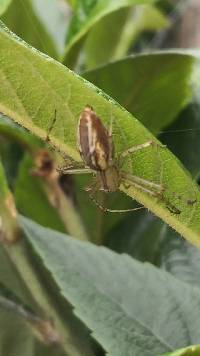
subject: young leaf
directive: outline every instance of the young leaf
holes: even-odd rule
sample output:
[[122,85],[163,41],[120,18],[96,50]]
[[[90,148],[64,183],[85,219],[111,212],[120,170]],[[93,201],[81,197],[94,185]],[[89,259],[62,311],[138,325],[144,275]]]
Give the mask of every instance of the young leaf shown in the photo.
[[[94,68],[107,62],[115,59],[115,53],[119,45],[124,39],[123,30],[129,18],[130,12],[130,8],[124,8],[117,11],[113,12],[106,16],[102,18],[102,20],[98,21],[96,25],[92,27],[92,28],[89,32],[83,47],[83,51],[85,58],[85,65],[87,69]],[[125,55],[126,51],[122,54]]]
[[[80,161],[80,157],[76,147],[76,133],[79,114],[87,104],[92,105],[106,126],[109,127],[111,116],[113,117],[113,125],[115,150],[116,154],[133,146],[152,140],[155,144],[151,147],[144,150],[134,155],[129,155],[123,166],[123,170],[157,184],[162,184],[165,190],[163,199],[158,200],[133,186],[120,186],[120,189],[144,205],[165,221],[194,244],[200,245],[199,235],[200,231],[200,194],[198,188],[176,158],[166,148],[156,144],[156,140],[138,121],[109,97],[91,84],[79,77],[57,62],[40,54],[27,46],[15,37],[1,25],[0,32],[0,61],[1,67],[0,78],[1,82],[0,91],[0,111],[7,115],[16,122],[30,130],[39,137],[45,139],[57,109],[57,119],[51,134],[51,144],[62,150],[75,161]],[[13,57],[11,53],[15,53],[15,66],[13,66]]]
[[41,257],[45,266],[51,273],[60,288],[63,295],[74,307],[74,313],[92,330],[93,335],[109,354],[117,356],[125,355],[140,356],[158,355],[182,347],[199,342],[200,334],[200,313],[199,309],[200,297],[200,289],[194,286],[193,288],[175,278],[169,274],[156,268],[149,264],[143,264],[136,261],[127,255],[119,255],[105,248],[78,241],[66,235],[44,228],[21,216],[20,221],[23,228],[36,253]]
[[87,1],[80,1],[76,3],[74,14],[72,18],[68,34],[67,40],[67,44],[65,53],[64,62],[68,67],[74,66],[76,56],[76,52],[79,48],[81,43],[88,32],[97,22],[101,20],[106,16],[115,11],[128,7],[132,6],[146,3],[151,4],[157,0],[120,0],[110,1],[98,0],[100,1],[92,0]]
[[129,50],[133,49],[134,45],[138,43],[140,36],[144,33],[159,31],[163,30],[170,26],[170,21],[165,13],[160,10],[157,6],[148,4],[137,7],[135,13],[133,13],[132,19],[130,16],[129,22],[125,25],[123,36],[124,40],[120,42],[115,55],[116,59],[121,57]]
[[130,8],[126,8],[113,12],[105,17],[92,28],[87,37],[84,48],[86,57],[86,68],[89,69],[94,68],[107,62],[112,60],[113,61],[121,58],[126,55],[130,47],[132,48],[139,35],[140,35],[145,31],[157,31],[166,28],[169,24],[167,17],[159,10],[155,6],[149,5],[139,5],[131,11]]

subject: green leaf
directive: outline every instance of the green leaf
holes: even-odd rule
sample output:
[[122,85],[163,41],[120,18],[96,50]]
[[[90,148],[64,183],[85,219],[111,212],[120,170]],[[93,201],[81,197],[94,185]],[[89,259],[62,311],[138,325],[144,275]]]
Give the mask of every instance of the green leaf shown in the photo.
[[118,50],[116,54],[116,58],[120,58],[123,54],[133,46],[143,32],[153,32],[163,30],[170,26],[170,22],[166,15],[162,12],[157,7],[152,5],[147,4],[137,7],[133,17],[129,21],[126,26],[124,30],[124,36],[123,34],[124,40],[119,45]]
[[84,77],[103,90],[117,101],[129,111],[135,115],[140,121],[154,133],[158,133],[160,129],[170,124],[184,107],[191,101],[194,90],[198,90],[197,80],[200,64],[197,60],[196,55],[178,52],[167,52],[133,56],[104,66],[95,70],[84,73]]
[[[80,161],[80,157],[76,147],[76,131],[79,114],[87,104],[92,105],[107,127],[109,126],[111,115],[113,119],[114,140],[116,153],[122,151],[126,148],[152,140],[156,140],[139,122],[104,93],[67,69],[57,62],[40,54],[27,46],[15,37],[2,26],[0,32],[0,59],[1,67],[0,78],[1,82],[0,91],[0,111],[7,115],[16,122],[30,130],[39,137],[46,139],[47,131],[51,125],[54,117],[55,109],[57,109],[57,120],[51,135],[51,143],[63,151],[75,161]],[[194,244],[200,245],[199,235],[200,231],[200,200],[198,188],[178,160],[165,148],[155,145],[155,147],[146,149],[134,155],[130,155],[122,168],[129,173],[157,183],[161,183],[165,186],[164,199],[159,201],[153,197],[132,186],[126,187],[121,185],[120,189],[147,207]],[[174,214],[168,207],[167,201],[178,210],[179,214]],[[10,52],[15,53],[15,66],[12,65],[14,59]],[[191,62],[195,61],[194,55]]]
[[112,1],[98,0],[88,0],[86,1],[81,1],[77,2],[71,22],[68,34],[67,43],[64,60],[64,63],[69,67],[74,66],[75,57],[78,50],[80,46],[80,42],[83,41],[85,36],[88,32],[95,24],[106,16],[115,11],[128,7],[132,6],[146,3],[151,4],[155,2],[155,0],[118,0]]
[[53,57],[53,58],[57,58],[57,55],[54,44],[51,38],[48,34],[36,15],[32,6],[31,0],[12,0],[12,2],[8,9],[1,18],[4,22],[13,32],[19,36],[29,44],[41,51]]
[[0,16],[5,12],[12,1],[13,0],[1,0],[0,5]]
[[190,346],[186,348],[175,351],[171,353],[168,353],[161,356],[199,356],[200,352],[200,346],[196,345],[192,345],[194,346]]
[[[127,22],[129,17],[130,10],[129,8],[125,8],[114,12],[112,12],[108,15],[102,18],[102,20],[98,21],[96,25],[90,30],[86,39],[83,50],[84,51],[85,59],[84,57],[86,68],[89,69],[94,68],[107,62],[115,59],[116,55],[115,53],[119,45],[124,39],[123,33],[123,29]],[[125,54],[126,50],[122,53]]]
[[45,266],[51,273],[60,288],[63,295],[74,307],[75,314],[93,331],[93,335],[108,353],[116,356],[126,355],[137,356],[156,355],[192,344],[198,343],[199,339],[200,316],[199,312],[200,290],[196,287],[192,288],[169,274],[156,268],[149,264],[143,264],[134,260],[127,255],[119,255],[105,248],[78,241],[66,235],[44,228],[25,218],[20,217],[20,222],[35,251],[42,259]]

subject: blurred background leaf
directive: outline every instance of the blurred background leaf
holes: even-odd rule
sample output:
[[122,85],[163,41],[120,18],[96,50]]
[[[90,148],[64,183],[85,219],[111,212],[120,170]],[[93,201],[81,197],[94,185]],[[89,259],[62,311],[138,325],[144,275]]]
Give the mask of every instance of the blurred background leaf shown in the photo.
[[158,9],[152,5],[140,5],[133,8],[125,8],[111,13],[98,22],[89,32],[85,42],[83,50],[84,54],[85,65],[87,69],[91,69],[110,61],[113,61],[121,58],[127,54],[129,50],[134,44],[140,35],[145,31],[157,31],[165,28],[169,26],[169,19]]
[[10,4],[12,1],[13,0],[1,0],[0,5],[0,16],[5,12],[7,8]]
[[[24,215],[45,226],[53,228],[59,231],[65,231],[62,221],[60,219],[58,214],[54,208],[50,204],[43,188],[43,184],[42,179],[31,174],[31,172],[35,167],[34,163],[30,156],[26,156],[20,164],[17,179],[15,185],[15,193],[16,205],[19,211]],[[31,198],[31,204],[30,201],[30,196]]]
[[63,61],[68,67],[74,67],[77,60],[78,54],[83,44],[84,38],[91,29],[95,25],[106,16],[116,11],[132,6],[146,3],[150,4],[155,2],[155,0],[118,0],[114,2],[106,2],[103,0],[98,1],[96,0],[88,0],[86,1],[78,1],[75,6],[75,10],[74,15],[71,20],[68,32],[67,40],[67,44]]
[[69,23],[71,11],[65,0],[32,0],[32,6],[36,15],[41,22],[48,33],[51,37],[53,41],[59,56],[63,55],[65,47],[65,42],[67,30]]
[[54,42],[51,37],[47,32],[37,16],[32,5],[32,0],[12,0],[6,12],[1,16],[1,20],[16,34],[30,45],[54,58],[58,57]]
[[190,102],[199,89],[198,83],[199,51],[190,54],[178,52],[171,53],[166,51],[158,53],[135,56],[124,59],[84,73],[84,77],[103,90],[117,101],[130,112],[140,119],[139,120],[155,134],[158,134],[161,129],[171,123],[185,106]]

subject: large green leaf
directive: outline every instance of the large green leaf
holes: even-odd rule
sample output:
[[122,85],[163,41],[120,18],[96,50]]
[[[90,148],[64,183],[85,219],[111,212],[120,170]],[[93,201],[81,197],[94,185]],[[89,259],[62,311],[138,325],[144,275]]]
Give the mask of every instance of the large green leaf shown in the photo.
[[137,356],[156,355],[192,344],[198,344],[200,337],[200,316],[199,312],[200,290],[196,286],[192,288],[169,274],[156,268],[151,265],[138,262],[126,255],[119,255],[105,248],[81,242],[62,234],[42,227],[25,218],[20,218],[21,224],[35,251],[42,259],[44,264],[50,272],[59,286],[64,297],[75,307],[74,312],[93,331],[93,335],[109,354],[117,356],[126,355]]
[[[115,119],[113,125],[115,149],[119,152],[134,145],[143,143],[150,140],[156,140],[138,121],[101,91],[53,60],[41,55],[17,39],[1,25],[0,36],[0,59],[1,67],[0,78],[1,82],[0,93],[0,111],[7,115],[12,119],[42,138],[46,138],[47,132],[53,120],[55,109],[57,109],[57,120],[52,132],[51,143],[61,149],[74,160],[79,161],[80,157],[76,147],[76,127],[79,114],[87,104],[93,105],[96,111],[108,127],[111,116]],[[200,207],[199,190],[188,174],[177,159],[165,148],[155,145],[155,147],[146,149],[136,155],[129,156],[122,169],[156,183],[161,183],[165,186],[164,200],[158,200],[131,186],[125,187],[121,185],[120,189],[147,207],[195,244],[199,246],[200,220],[199,211]],[[167,201],[181,213],[176,214],[168,208]],[[10,52],[15,53],[15,66],[13,66],[13,57]]]
[[142,4],[151,4],[155,2],[155,0],[117,0],[113,1],[99,0],[89,0],[85,1],[78,1],[75,6],[74,12],[74,16],[72,18],[68,34],[67,43],[65,54],[64,62],[68,67],[74,66],[76,58],[76,53],[79,49],[81,43],[88,32],[95,24],[106,16],[113,12],[126,7]]
[[38,49],[54,58],[57,58],[57,55],[54,44],[50,36],[46,31],[44,27],[41,23],[34,11],[31,0],[12,0],[12,2],[8,8],[1,18],[4,22],[12,31],[18,35],[28,43]]
[[170,52],[166,52],[135,56],[130,57],[106,65],[95,70],[84,73],[84,77],[103,90],[116,100],[130,112],[140,119],[152,132],[157,133],[165,126],[172,122],[182,109],[191,101],[194,91],[198,91],[198,81],[200,65],[197,60],[196,54]]

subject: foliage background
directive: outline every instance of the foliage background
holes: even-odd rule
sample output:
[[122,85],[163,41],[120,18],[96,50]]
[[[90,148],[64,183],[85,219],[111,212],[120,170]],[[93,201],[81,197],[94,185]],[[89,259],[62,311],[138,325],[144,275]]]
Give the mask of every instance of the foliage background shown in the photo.
[[[182,47],[189,43],[191,19],[184,18],[186,13],[197,13],[195,2],[175,1],[110,1],[18,0],[0,1],[0,18],[8,28],[31,46],[62,63],[100,88],[97,92],[50,60],[40,58],[38,53],[22,46],[1,25],[0,48],[1,77],[0,104],[1,118],[0,125],[1,143],[0,151],[2,162],[0,175],[1,185],[1,236],[3,240],[0,251],[1,268],[0,273],[0,355],[102,355],[106,352],[111,355],[198,355],[200,342],[199,327],[199,251],[155,215],[145,211],[122,215],[106,215],[93,205],[84,191],[89,179],[83,177],[73,178],[56,176],[56,168],[60,163],[60,155],[49,149],[47,169],[39,164],[44,163],[41,148],[45,147],[44,138],[51,122],[55,104],[59,105],[59,113],[62,119],[56,128],[57,147],[66,149],[74,161],[79,161],[73,134],[74,120],[86,99],[95,101],[95,105],[107,119],[111,105],[118,115],[123,129],[117,131],[115,137],[117,152],[125,144],[124,133],[129,132],[129,140],[135,142],[141,138],[154,134],[179,158],[183,166],[173,158],[165,169],[162,165],[164,155],[160,160],[158,152],[149,153],[136,159],[134,168],[138,174],[145,172],[153,180],[160,180],[162,173],[172,185],[169,197],[184,210],[182,219],[173,215],[170,221],[180,233],[178,224],[181,219],[183,235],[191,242],[199,244],[199,194],[197,186],[199,179],[199,65],[198,36],[191,50],[159,50],[166,47]],[[118,191],[114,196],[99,197],[106,206],[124,208],[134,206],[131,198]],[[107,97],[101,99],[102,89],[144,124],[148,131],[135,123],[136,134],[132,129],[133,122],[119,108],[106,103]],[[146,205],[167,222],[171,213],[160,211],[160,203],[151,205],[151,201],[145,200]],[[49,91],[38,74],[32,73],[32,63],[50,80],[52,87]],[[64,103],[71,100],[73,116],[65,116]],[[197,205],[184,207],[186,199],[197,200]],[[62,98],[58,103],[53,90],[58,91]],[[180,22],[185,23],[186,32],[180,32]],[[180,191],[181,200],[173,195],[174,191]],[[184,176],[189,180],[185,190],[183,183]],[[22,123],[30,132],[17,125],[16,121]],[[43,107],[37,105],[44,94]],[[69,97],[65,80],[69,82]],[[17,219],[17,213],[27,217]],[[25,60],[26,52],[29,59],[29,64]],[[35,122],[29,121],[35,114]],[[136,195],[140,201],[144,198]]]

